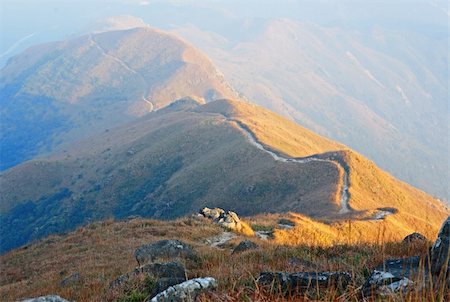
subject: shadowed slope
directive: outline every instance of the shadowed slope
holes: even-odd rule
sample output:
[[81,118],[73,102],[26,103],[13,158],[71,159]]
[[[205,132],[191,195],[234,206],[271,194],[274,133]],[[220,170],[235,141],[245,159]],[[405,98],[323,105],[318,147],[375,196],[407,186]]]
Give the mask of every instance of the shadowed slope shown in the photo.
[[222,97],[235,97],[234,92],[208,58],[199,51],[174,35],[146,27],[127,30],[106,32],[87,35],[65,41],[50,43],[30,48],[23,53],[11,59],[1,72],[0,84],[1,112],[2,117],[0,124],[2,131],[0,142],[4,147],[1,154],[1,169],[8,168],[36,155],[50,151],[56,146],[73,141],[132,120],[147,113],[167,105],[178,98],[190,95],[210,100]]

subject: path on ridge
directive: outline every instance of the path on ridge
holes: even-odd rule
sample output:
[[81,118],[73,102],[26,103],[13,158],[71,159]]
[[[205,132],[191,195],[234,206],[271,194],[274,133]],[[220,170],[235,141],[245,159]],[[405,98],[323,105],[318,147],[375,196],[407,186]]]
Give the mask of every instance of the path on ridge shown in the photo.
[[341,167],[344,172],[343,179],[343,184],[340,191],[340,208],[339,214],[345,214],[351,211],[349,204],[349,177],[348,172],[342,165],[339,161],[328,159],[319,158],[318,155],[313,155],[308,157],[298,158],[287,157],[285,156],[267,149],[264,145],[259,142],[251,131],[241,122],[237,120],[231,119],[226,117],[228,121],[235,123],[247,136],[249,142],[260,150],[265,152],[269,154],[276,161],[287,162],[291,162],[295,163],[304,164],[314,161],[321,162],[326,162],[331,163],[339,167]]

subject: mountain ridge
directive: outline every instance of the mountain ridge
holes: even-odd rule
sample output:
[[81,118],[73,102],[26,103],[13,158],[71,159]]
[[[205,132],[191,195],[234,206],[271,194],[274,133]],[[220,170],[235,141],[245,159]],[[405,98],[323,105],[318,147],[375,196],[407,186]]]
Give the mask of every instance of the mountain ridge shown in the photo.
[[[220,100],[186,109],[183,105],[179,109],[157,111],[128,124],[105,132],[49,157],[24,163],[1,174],[0,211],[3,232],[2,237],[13,247],[17,245],[8,229],[14,228],[25,242],[39,238],[55,232],[67,230],[90,221],[111,217],[122,218],[136,215],[156,218],[171,219],[191,213],[205,206],[231,208],[242,215],[253,215],[261,212],[297,212],[317,220],[331,223],[333,228],[342,228],[347,220],[351,220],[355,233],[365,231],[366,240],[373,240],[380,227],[384,227],[389,238],[396,239],[414,231],[434,233],[439,228],[438,223],[450,211],[435,199],[380,170],[375,164],[349,149],[320,136],[261,107],[241,101]],[[348,211],[342,211],[343,191],[348,195]],[[260,148],[250,140],[249,131],[265,149]],[[271,150],[278,152],[286,160],[276,161]],[[313,157],[319,161],[306,160]],[[295,163],[297,157],[304,158]]]
[[135,29],[103,32],[33,47],[12,58],[2,70],[1,75],[0,95],[2,100],[1,142],[3,146],[1,168],[4,169],[40,154],[47,154],[58,147],[95,133],[130,121],[151,111],[168,105],[171,101],[189,95],[209,100],[220,97],[235,97],[236,93],[225,80],[223,76],[205,55],[182,39],[172,34],[146,27],[133,28]]

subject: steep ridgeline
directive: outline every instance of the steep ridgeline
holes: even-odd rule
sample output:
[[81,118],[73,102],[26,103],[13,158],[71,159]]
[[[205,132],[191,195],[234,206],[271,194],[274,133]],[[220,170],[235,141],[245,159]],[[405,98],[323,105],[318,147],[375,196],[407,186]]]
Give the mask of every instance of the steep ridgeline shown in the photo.
[[203,98],[207,101],[222,97],[234,97],[235,93],[205,55],[176,36],[146,27],[127,30],[112,31],[82,36],[65,41],[50,43],[32,47],[10,60],[0,73],[0,101],[1,126],[0,143],[2,147],[0,169],[5,169],[52,150],[56,146],[96,133],[132,120],[149,112],[165,106],[174,100],[187,95]]
[[3,252],[51,233],[60,232],[91,221],[111,217],[122,218],[135,215],[168,219],[190,214],[205,206],[233,209],[241,216],[269,212],[297,212],[317,220],[331,222],[338,227],[341,222],[350,219],[363,228],[366,234],[375,234],[382,225],[394,240],[415,231],[436,233],[440,222],[449,212],[442,204],[417,189],[398,181],[366,159],[344,146],[322,137],[270,111],[249,103],[227,100],[220,100],[201,105],[193,100],[184,99],[126,125],[108,131],[72,146],[50,157],[26,162],[3,173],[0,179],[0,215],[2,246]]

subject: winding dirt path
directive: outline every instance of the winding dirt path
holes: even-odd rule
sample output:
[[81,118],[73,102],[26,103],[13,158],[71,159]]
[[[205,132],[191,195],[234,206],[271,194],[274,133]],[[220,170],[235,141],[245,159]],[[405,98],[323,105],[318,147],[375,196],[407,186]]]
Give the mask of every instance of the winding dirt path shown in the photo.
[[343,180],[343,184],[340,191],[341,198],[340,199],[340,208],[339,214],[344,214],[348,213],[352,210],[349,205],[349,184],[349,175],[347,170],[343,167],[341,163],[335,160],[319,158],[318,155],[308,156],[310,157],[297,158],[287,157],[279,153],[274,152],[268,149],[258,141],[252,132],[243,124],[239,121],[232,119],[227,118],[227,120],[234,123],[246,134],[249,141],[252,145],[256,147],[260,150],[270,155],[276,161],[287,162],[291,162],[301,164],[305,164],[313,161],[322,162],[326,162],[331,163],[339,167],[344,171]]

